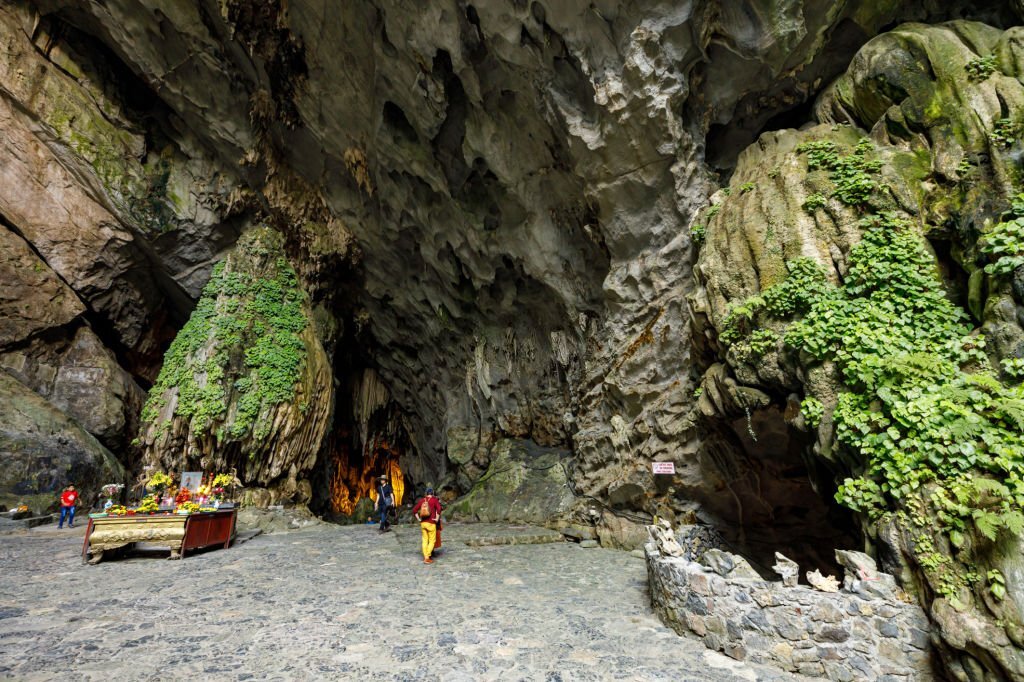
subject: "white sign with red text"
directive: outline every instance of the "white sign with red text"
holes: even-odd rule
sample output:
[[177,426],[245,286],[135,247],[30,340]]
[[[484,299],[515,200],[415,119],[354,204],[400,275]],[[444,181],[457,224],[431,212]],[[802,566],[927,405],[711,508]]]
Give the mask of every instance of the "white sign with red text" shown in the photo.
[[675,467],[674,462],[652,462],[652,470],[654,474],[675,474]]

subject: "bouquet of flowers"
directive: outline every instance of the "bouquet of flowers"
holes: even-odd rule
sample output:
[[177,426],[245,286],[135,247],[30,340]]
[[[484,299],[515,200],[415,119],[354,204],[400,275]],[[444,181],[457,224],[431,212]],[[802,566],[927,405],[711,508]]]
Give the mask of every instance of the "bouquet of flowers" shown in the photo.
[[186,503],[190,501],[192,497],[191,491],[187,488],[181,488],[175,497],[175,504],[179,507]]
[[124,487],[124,485],[119,483],[112,483],[101,486],[101,496],[108,499],[112,499],[120,494],[121,491]]
[[196,503],[188,501],[186,501],[178,505],[176,509],[176,513],[194,513],[200,511],[200,505]]
[[210,498],[215,501],[223,501],[226,488],[233,485],[235,477],[231,474],[226,474],[222,473],[213,477],[210,483]]
[[135,510],[139,513],[155,513],[159,508],[159,504],[156,495],[152,495],[145,497]]
[[153,490],[161,491],[172,485],[173,479],[166,473],[159,471],[153,474],[147,482],[146,487]]

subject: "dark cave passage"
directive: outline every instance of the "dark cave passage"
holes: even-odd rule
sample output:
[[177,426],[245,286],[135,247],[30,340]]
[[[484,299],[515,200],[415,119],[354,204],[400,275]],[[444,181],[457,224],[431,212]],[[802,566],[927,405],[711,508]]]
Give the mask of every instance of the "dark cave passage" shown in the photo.
[[701,518],[720,532],[732,551],[744,555],[767,577],[776,577],[770,568],[775,562],[774,552],[779,552],[799,563],[802,571],[816,569],[833,574],[838,570],[834,555],[834,549],[863,549],[854,515],[834,501],[836,473],[825,467],[822,457],[809,454],[814,443],[812,437],[787,422],[785,411],[774,405],[724,421],[708,435],[701,452],[702,466],[717,476],[716,494],[701,500],[706,511]]
[[[335,403],[333,407],[333,421],[321,447],[311,474],[312,496],[309,506],[311,511],[329,521],[346,524],[367,522],[374,514],[378,477],[386,475],[393,488],[398,506],[411,500],[414,492],[424,486],[411,475],[422,468],[410,465],[419,457],[405,425],[404,413],[367,356],[365,344],[345,333],[335,346],[334,362]],[[346,330],[354,325],[346,324]]]

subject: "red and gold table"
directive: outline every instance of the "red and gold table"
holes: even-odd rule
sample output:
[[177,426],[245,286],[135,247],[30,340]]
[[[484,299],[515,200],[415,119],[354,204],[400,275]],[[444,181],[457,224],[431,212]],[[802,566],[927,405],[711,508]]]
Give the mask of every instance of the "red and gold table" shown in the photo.
[[234,538],[237,515],[237,510],[233,508],[211,512],[200,512],[184,515],[165,513],[161,514],[113,516],[90,518],[82,548],[82,560],[94,565],[102,560],[105,552],[130,546],[140,542],[169,547],[171,560],[182,558],[187,551],[217,545],[228,548]]

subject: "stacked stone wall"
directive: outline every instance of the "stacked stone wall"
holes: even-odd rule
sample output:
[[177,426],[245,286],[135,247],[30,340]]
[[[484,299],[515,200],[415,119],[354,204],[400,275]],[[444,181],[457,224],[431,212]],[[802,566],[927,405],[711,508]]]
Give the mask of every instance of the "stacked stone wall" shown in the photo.
[[645,549],[653,606],[664,622],[679,633],[697,635],[709,649],[721,651],[735,659],[770,664],[807,676],[841,681],[874,680],[881,682],[903,682],[934,679],[929,622],[920,606],[895,599],[871,598],[866,594],[847,591],[825,592],[801,585],[786,588],[783,583],[747,578],[723,577],[709,568],[683,557],[663,556],[653,542]]

